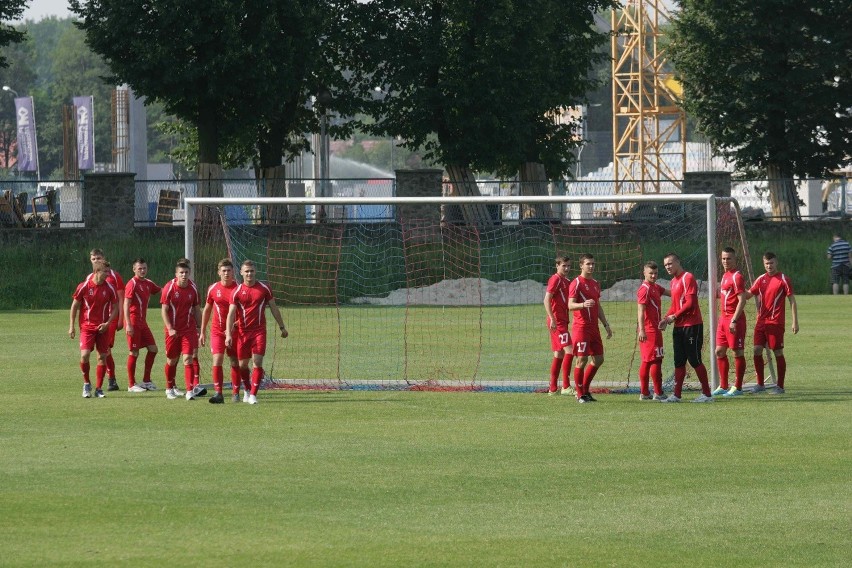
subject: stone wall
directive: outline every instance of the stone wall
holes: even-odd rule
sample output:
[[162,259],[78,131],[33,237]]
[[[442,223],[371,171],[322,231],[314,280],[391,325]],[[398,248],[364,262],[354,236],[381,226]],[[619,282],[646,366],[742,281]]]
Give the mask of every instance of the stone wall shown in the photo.
[[85,175],[82,194],[82,217],[88,229],[122,232],[134,226],[135,188],[135,173],[97,173]]
[[[396,196],[401,197],[441,197],[442,175],[442,169],[416,169],[414,170],[396,170]],[[425,219],[436,223],[440,221],[440,207],[437,203],[430,205],[406,205],[398,207],[398,216],[403,215],[409,218]]]

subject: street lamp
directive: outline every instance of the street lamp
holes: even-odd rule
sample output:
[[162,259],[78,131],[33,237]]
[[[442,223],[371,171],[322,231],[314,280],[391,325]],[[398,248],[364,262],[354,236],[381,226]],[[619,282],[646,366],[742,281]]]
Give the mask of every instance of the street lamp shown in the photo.
[[2,88],[3,91],[6,91],[12,93],[15,97],[19,97],[18,93],[13,89],[7,85],[3,85]]

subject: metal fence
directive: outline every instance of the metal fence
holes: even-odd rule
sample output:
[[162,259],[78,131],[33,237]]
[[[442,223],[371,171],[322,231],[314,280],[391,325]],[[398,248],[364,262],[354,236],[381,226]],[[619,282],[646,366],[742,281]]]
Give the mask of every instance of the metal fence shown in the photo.
[[[0,182],[0,195],[8,200],[17,199],[30,226],[81,227],[85,225],[82,209],[83,180],[56,181],[4,180]],[[153,226],[158,224],[183,224],[183,198],[198,196],[198,180],[151,180],[135,182],[134,218],[136,227]],[[307,197],[322,195],[337,197],[391,197],[396,195],[395,179],[297,179],[273,180],[278,187],[283,186],[288,196]],[[833,180],[813,179],[796,181],[798,194],[804,204],[800,209],[803,218],[852,216],[852,178],[838,178]],[[767,180],[735,180],[731,186],[731,196],[737,200],[748,218],[772,218]],[[555,181],[545,184],[550,195],[611,196],[615,191],[615,182],[610,179],[598,179],[593,173],[583,179]],[[327,218],[345,221],[379,221],[393,218],[394,212],[389,206],[339,206],[323,213]],[[233,179],[221,181],[223,197],[267,197],[273,193],[270,180]],[[611,203],[595,204],[572,204],[560,206],[555,213],[562,219],[610,218],[615,212]],[[524,193],[518,180],[484,180],[477,182],[481,194],[495,196],[514,196]],[[225,213],[230,222],[241,223],[259,222],[264,218],[260,208],[228,206]],[[501,212],[501,218],[509,223],[520,218],[521,214],[517,205],[506,205]],[[661,193],[679,193],[679,182],[666,182],[661,185]],[[2,226],[16,226],[15,218],[6,212],[0,218]],[[311,206],[305,206],[304,218],[314,220],[319,213]],[[55,211],[53,222],[49,222],[47,197],[50,193]],[[177,199],[171,208],[162,207],[167,196]]]
[[[393,197],[396,193],[394,179],[342,179],[324,180],[310,179],[254,180],[221,180],[223,197],[236,198],[272,197],[271,183],[285,187],[287,195],[293,197],[311,197],[321,194],[336,197]],[[176,195],[178,200],[177,207],[165,217],[159,214],[159,223],[182,225],[184,220],[183,200],[187,197],[198,197],[198,180],[171,181],[136,181],[135,226],[152,226],[158,223],[158,209],[163,199]],[[326,217],[344,220],[384,220],[393,218],[392,212],[385,209],[352,206],[326,212]],[[262,208],[236,205],[225,207],[224,213],[229,222],[235,224],[256,222],[262,219]],[[315,219],[317,212],[312,206],[306,206],[304,215],[307,220]]]

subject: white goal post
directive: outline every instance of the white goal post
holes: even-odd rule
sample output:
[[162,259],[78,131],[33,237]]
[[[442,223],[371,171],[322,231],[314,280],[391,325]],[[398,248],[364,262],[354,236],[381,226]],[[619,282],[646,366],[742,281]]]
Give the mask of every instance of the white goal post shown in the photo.
[[[185,197],[185,255],[191,262],[195,260],[195,235],[198,208],[208,206],[223,208],[229,206],[357,206],[450,205],[536,205],[609,204],[666,203],[693,204],[703,206],[706,225],[706,268],[708,292],[705,319],[708,323],[709,350],[708,355],[711,380],[714,388],[718,385],[718,374],[715,355],[715,333],[718,316],[717,310],[718,280],[718,259],[716,247],[717,203],[732,201],[728,199],[717,199],[713,194],[666,194],[632,195],[591,196],[485,196],[425,197],[357,197],[241,198]],[[563,223],[579,223],[575,221],[562,220]],[[326,221],[334,224],[335,219]]]

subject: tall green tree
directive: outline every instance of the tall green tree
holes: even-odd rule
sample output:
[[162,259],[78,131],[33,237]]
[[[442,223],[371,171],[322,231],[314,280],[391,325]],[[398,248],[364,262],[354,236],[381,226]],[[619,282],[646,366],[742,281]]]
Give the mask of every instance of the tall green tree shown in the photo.
[[697,119],[697,126],[720,152],[733,161],[742,172],[759,172],[768,177],[773,216],[779,219],[799,219],[797,197],[792,180],[793,176],[824,176],[831,170],[850,163],[852,152],[852,13],[846,0],[680,0],[681,10],[672,27],[671,57],[684,88],[686,110]]
[[39,119],[39,148],[41,171],[46,174],[52,173],[55,177],[63,177],[63,105],[71,105],[73,96],[94,96],[95,143],[96,159],[101,162],[112,162],[111,98],[115,85],[106,81],[110,73],[103,59],[87,47],[84,33],[69,23],[63,27],[53,50],[51,71],[52,81],[44,86],[36,102],[41,103],[37,111]]
[[369,32],[364,42],[373,50],[368,60],[373,73],[369,77],[388,92],[373,112],[377,121],[371,128],[375,133],[401,137],[408,148],[425,147],[427,159],[443,164],[455,186],[464,194],[477,194],[471,170],[516,173],[527,161],[545,165],[553,177],[568,171],[577,125],[556,124],[547,114],[580,101],[592,82],[587,79],[588,71],[595,58],[594,49],[606,38],[592,29],[592,13],[611,3],[592,0],[496,0],[488,3],[475,0],[376,0],[363,6]]
[[4,48],[12,44],[22,42],[25,36],[25,32],[10,23],[12,20],[19,20],[28,4],[28,0],[0,0],[0,68],[8,66],[8,62]]
[[[32,64],[33,60],[32,41],[25,41],[2,48],[8,64],[5,68],[0,68],[0,84],[9,86],[22,94],[29,93],[35,83],[36,77]],[[15,162],[15,142],[17,134],[15,106],[13,100],[14,95],[10,92],[0,92],[0,167],[8,171],[10,163]]]
[[131,85],[136,93],[161,102],[167,112],[191,124],[197,129],[199,163],[219,164],[222,144],[233,143],[269,150],[269,163],[280,162],[282,149],[292,136],[304,132],[304,122],[311,119],[302,110],[314,87],[312,63],[318,55],[322,21],[319,16],[329,3],[309,0],[275,0],[268,2],[245,0],[153,0],[146,2],[119,0],[70,0],[71,11],[81,18],[79,25],[87,33],[87,41],[94,51],[103,55],[116,79]]

